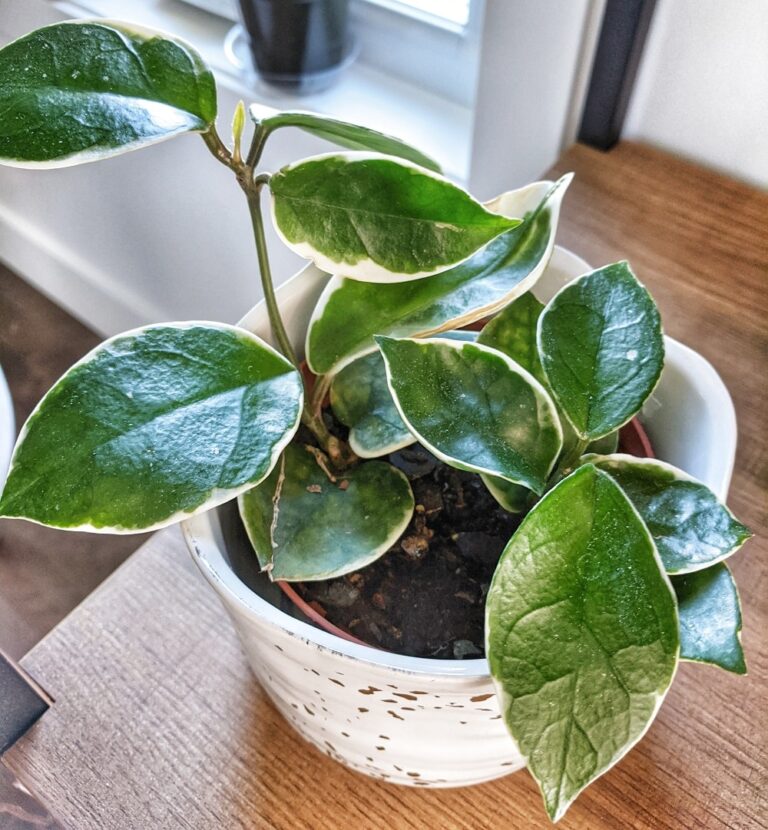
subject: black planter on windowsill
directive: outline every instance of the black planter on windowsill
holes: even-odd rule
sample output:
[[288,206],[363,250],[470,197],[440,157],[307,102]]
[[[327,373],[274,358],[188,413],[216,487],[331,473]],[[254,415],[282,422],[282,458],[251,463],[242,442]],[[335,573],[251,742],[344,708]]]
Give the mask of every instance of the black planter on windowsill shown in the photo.
[[348,59],[351,51],[348,21],[349,0],[239,0],[243,21],[256,70],[266,83],[301,95],[319,91],[331,85]]

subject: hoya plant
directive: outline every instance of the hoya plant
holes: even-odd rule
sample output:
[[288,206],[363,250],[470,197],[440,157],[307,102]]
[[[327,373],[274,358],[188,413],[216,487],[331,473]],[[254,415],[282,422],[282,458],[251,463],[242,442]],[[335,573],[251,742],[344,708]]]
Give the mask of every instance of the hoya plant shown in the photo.
[[[617,452],[617,432],[637,415],[659,380],[665,357],[658,308],[625,261],[607,265],[566,284],[545,306],[533,291],[552,254],[560,204],[571,178],[532,184],[482,204],[442,175],[435,161],[400,140],[360,126],[304,112],[253,113],[252,139],[244,149],[246,114],[242,102],[233,114],[231,147],[216,132],[217,102],[213,75],[193,49],[177,39],[112,20],[56,23],[0,49],[0,161],[22,167],[60,167],[103,159],[184,133],[198,133],[216,160],[231,170],[247,200],[274,347],[243,328],[216,322],[175,322],[139,328],[111,338],[72,367],[45,396],[22,429],[0,504],[0,515],[70,530],[131,533],[164,527],[235,498],[259,564],[272,580],[311,582],[358,571],[384,555],[412,521],[415,503],[409,480],[388,458],[416,441],[443,464],[478,476],[503,510],[522,517],[498,562],[486,601],[486,652],[506,724],[541,789],[549,816],[556,821],[585,787],[619,760],[647,731],[683,659],[745,673],[738,594],[725,561],[750,534],[706,486],[665,462]],[[270,271],[261,207],[268,192],[273,225],[287,246],[330,275],[307,328],[304,368],[283,324]],[[344,148],[266,172],[259,167],[264,144],[284,127],[298,127]]]

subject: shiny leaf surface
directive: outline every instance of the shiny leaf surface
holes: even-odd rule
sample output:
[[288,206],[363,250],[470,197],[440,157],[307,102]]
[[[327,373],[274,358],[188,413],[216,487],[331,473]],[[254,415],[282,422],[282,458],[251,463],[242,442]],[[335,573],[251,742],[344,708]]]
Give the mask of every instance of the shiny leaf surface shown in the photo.
[[473,472],[491,474],[541,493],[561,447],[561,433],[554,405],[546,392],[534,378],[501,353],[474,343],[443,339],[413,340],[376,337],[386,362],[389,387],[401,416],[408,427],[428,449],[449,465]]
[[738,592],[730,571],[724,563],[719,563],[706,569],[672,578],[672,583],[677,595],[680,621],[681,659],[696,662],[708,663],[738,674],[745,674],[747,670],[740,640],[742,621]]
[[667,572],[671,574],[701,570],[732,555],[751,537],[750,531],[740,523],[710,489],[673,466],[655,459],[642,459],[622,454],[603,456],[586,455],[583,460],[593,464],[611,475],[619,484],[635,506],[651,532]]
[[[412,444],[417,440],[401,419],[389,390],[383,358],[378,351],[355,360],[334,376],[330,392],[331,405],[335,415],[342,423],[350,428],[349,441],[354,453],[363,458],[372,458],[381,456]],[[474,342],[477,338],[477,332],[463,330],[443,333],[443,338]]]
[[460,188],[441,176],[411,163],[378,154],[351,152],[313,157],[280,169],[270,180],[274,224],[283,241],[298,254],[312,260],[321,269],[363,281],[381,283],[401,282],[426,277],[462,262],[501,233],[520,224],[520,220],[490,212]]
[[589,465],[580,468],[548,493],[525,518],[502,555],[489,591],[486,606],[487,654],[505,722],[540,787],[549,816],[556,821],[588,784],[608,770],[641,738],[652,721],[674,676],[679,650],[677,609],[673,592],[645,526],[619,487],[608,475]]
[[116,155],[185,132],[206,130],[216,118],[216,91],[212,74],[195,51],[180,40],[126,23],[107,21],[73,21],[47,26],[7,45],[0,52],[0,162],[25,167],[71,165]]
[[135,532],[171,524],[229,499],[263,479],[298,426],[303,397],[301,379],[289,362],[257,337],[241,329],[213,322],[152,326],[126,333],[103,343],[70,370],[50,390],[27,421],[14,453],[11,470],[0,503],[0,515],[27,519],[55,527],[106,532]]
[[538,341],[541,361],[556,402],[583,439],[596,439],[615,431],[635,415],[658,381],[663,366],[664,347],[659,314],[649,293],[637,280],[626,262],[618,262],[583,276],[565,286],[549,303],[539,318]]
[[240,513],[260,563],[273,580],[308,581],[334,577],[362,568],[385,553],[404,531],[413,513],[414,501],[408,480],[403,473],[385,462],[367,461],[346,472],[344,477],[332,482],[313,456],[303,445],[292,443],[287,447],[268,480],[239,497]]
[[372,336],[379,334],[401,337],[432,334],[467,325],[493,313],[527,290],[542,274],[552,253],[561,202],[571,177],[567,176],[555,184],[544,181],[507,193],[488,203],[487,207],[509,216],[525,216],[522,225],[500,236],[460,266],[425,279],[390,285],[365,283],[336,276],[330,280],[319,300],[308,329],[306,349],[308,363],[315,373],[335,372],[357,356],[376,350]]

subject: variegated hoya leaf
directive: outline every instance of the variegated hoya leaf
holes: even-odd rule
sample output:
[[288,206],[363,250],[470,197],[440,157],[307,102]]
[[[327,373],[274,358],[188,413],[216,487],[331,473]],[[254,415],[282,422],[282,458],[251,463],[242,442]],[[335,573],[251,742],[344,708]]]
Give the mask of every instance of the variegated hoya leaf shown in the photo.
[[247,532],[261,565],[273,580],[308,581],[330,578],[357,570],[374,561],[387,551],[405,530],[413,513],[414,501],[408,480],[403,473],[383,461],[366,461],[333,480],[317,461],[317,456],[301,444],[293,443],[286,448],[280,461],[266,481],[240,496],[239,507]]
[[298,426],[303,400],[302,380],[294,367],[271,347],[247,331],[215,322],[151,326],[122,334],[103,343],[74,366],[49,391],[28,420],[19,439],[0,504],[0,514],[66,529],[129,533],[166,526],[234,497],[263,479]]
[[623,454],[605,455],[589,455],[583,458],[583,462],[593,464],[612,476],[628,496],[649,528],[668,574],[685,573],[704,569],[732,555],[751,537],[750,531],[734,517],[730,511],[708,487],[672,465],[653,459],[643,459]]
[[95,21],[71,21],[44,27],[5,46],[0,53],[0,163],[24,167],[59,167],[100,159],[145,146],[184,132],[207,130],[215,121],[217,105],[214,77],[195,50],[178,39],[127,23],[103,20]]
[[654,718],[675,674],[679,652],[678,619],[675,597],[647,529],[619,486],[606,473],[586,464],[558,484],[527,515],[502,554],[486,601],[486,651],[506,724],[542,792],[549,816],[556,822],[584,788],[614,765],[643,735]]
[[[342,423],[350,428],[349,443],[356,454],[362,458],[380,457],[414,443],[417,439],[408,429],[400,416],[389,390],[383,358],[379,351],[357,359],[334,376],[330,392],[331,405],[335,415]],[[477,332],[461,330],[443,333],[443,338],[474,342],[477,338]]]
[[618,262],[578,278],[561,289],[547,305],[539,318],[538,329],[539,355],[551,390],[559,407],[582,439],[597,439],[617,430],[636,414],[659,380],[664,360],[664,346],[659,313],[647,290],[639,283],[626,262]]
[[561,448],[562,436],[554,405],[543,387],[529,374],[503,354],[478,344],[445,339],[415,340],[376,337],[385,359],[390,391],[403,420],[424,446],[449,465],[472,472],[487,473],[527,487],[540,495]]
[[456,185],[439,175],[404,160],[373,153],[349,152],[316,156],[283,168],[270,178],[274,225],[286,245],[324,270],[367,282],[388,283],[408,281],[429,276],[461,263],[501,233],[519,225],[521,221],[491,212]]
[[315,373],[334,373],[357,357],[375,350],[374,335],[379,334],[397,337],[429,335],[468,325],[495,312],[529,289],[543,273],[553,250],[561,202],[571,178],[567,176],[556,182],[537,182],[494,199],[486,206],[510,216],[525,216],[520,226],[501,235],[463,264],[437,275],[420,280],[390,285],[371,284],[334,276],[323,291],[308,328],[306,350],[308,364]]

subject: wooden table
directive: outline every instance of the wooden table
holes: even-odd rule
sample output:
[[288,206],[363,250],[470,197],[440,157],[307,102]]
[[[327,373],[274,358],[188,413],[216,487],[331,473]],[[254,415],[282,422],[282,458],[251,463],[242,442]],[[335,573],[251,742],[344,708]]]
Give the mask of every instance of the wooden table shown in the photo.
[[[176,529],[156,535],[21,661],[57,701],[39,724],[6,757],[9,767],[66,825],[79,830],[202,828],[546,828],[538,792],[525,771],[486,785],[461,790],[429,791],[400,788],[357,776],[309,747],[283,722],[249,674],[226,615],[191,563]],[[598,265],[627,257],[660,303],[668,332],[701,352],[715,364],[733,393],[742,432],[731,496],[732,507],[758,534],[766,530],[766,320],[768,316],[768,195],[645,147],[623,144],[606,155],[576,146],[557,164],[557,172],[573,169],[578,174],[565,204],[559,241]],[[744,642],[751,673],[742,679],[713,668],[683,664],[659,716],[643,742],[577,801],[560,826],[567,828],[752,828],[768,826],[768,684],[768,571],[765,540],[757,538],[733,562],[744,605]]]

